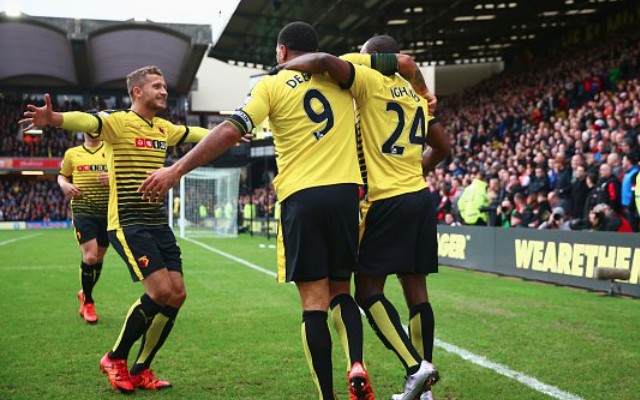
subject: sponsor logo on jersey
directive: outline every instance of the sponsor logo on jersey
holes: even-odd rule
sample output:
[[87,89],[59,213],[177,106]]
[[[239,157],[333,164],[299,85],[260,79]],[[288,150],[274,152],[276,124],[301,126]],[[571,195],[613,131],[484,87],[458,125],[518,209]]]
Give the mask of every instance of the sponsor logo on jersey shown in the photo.
[[134,142],[136,148],[140,148],[157,149],[166,150],[168,144],[164,141],[155,140],[151,139],[140,138],[136,138]]
[[105,165],[79,165],[75,168],[80,172],[99,171],[107,171],[107,166]]

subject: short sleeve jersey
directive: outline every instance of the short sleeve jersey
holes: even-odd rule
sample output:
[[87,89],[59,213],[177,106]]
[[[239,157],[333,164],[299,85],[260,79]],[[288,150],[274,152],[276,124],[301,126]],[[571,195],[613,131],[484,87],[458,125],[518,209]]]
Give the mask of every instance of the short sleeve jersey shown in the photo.
[[96,147],[77,146],[69,149],[65,152],[63,160],[61,164],[60,174],[71,180],[73,184],[81,190],[82,196],[71,201],[71,207],[74,215],[80,215],[100,217],[105,218],[107,215],[109,191],[109,187],[98,182],[98,174],[107,172],[107,162],[104,149],[104,143]]
[[292,194],[302,189],[344,183],[362,184],[357,161],[353,98],[348,90],[343,90],[326,76],[321,74],[311,75],[295,71],[284,70],[275,75],[266,76],[257,83],[244,103],[230,119],[244,133],[250,132],[254,126],[268,117],[273,131],[278,171],[274,184],[278,199],[282,201]]
[[108,229],[112,230],[129,225],[163,225],[167,223],[163,203],[153,203],[143,200],[137,189],[147,177],[147,172],[156,170],[164,166],[167,148],[186,141],[190,131],[197,130],[208,131],[203,128],[182,126],[176,125],[158,116],[149,121],[131,110],[114,112],[107,115],[98,115],[98,128],[92,135],[101,137],[105,145],[109,174],[109,204]]
[[362,132],[362,144],[366,166],[369,199],[373,201],[420,190],[426,187],[422,172],[421,160],[426,140],[429,119],[427,102],[413,91],[409,83],[397,75],[385,76],[375,70],[359,65],[354,65],[353,78],[350,89],[357,104],[360,115],[360,125]]

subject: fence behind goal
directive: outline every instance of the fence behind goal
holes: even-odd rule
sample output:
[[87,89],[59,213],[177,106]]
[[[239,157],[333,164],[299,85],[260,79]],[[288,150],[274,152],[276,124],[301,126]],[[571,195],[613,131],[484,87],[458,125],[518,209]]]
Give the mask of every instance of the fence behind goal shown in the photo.
[[178,230],[181,237],[237,237],[238,231],[238,203],[240,172],[240,168],[198,168],[181,178],[179,189],[177,193],[172,189],[169,193],[169,225],[173,228]]

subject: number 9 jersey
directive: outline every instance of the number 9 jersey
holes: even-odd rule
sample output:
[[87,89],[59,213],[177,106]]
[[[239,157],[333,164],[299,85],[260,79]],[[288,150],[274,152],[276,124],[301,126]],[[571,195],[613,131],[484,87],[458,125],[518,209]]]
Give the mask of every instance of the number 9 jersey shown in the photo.
[[273,133],[278,171],[274,184],[278,200],[282,201],[295,192],[308,188],[347,183],[362,184],[357,156],[353,98],[350,92],[342,89],[326,75],[318,74],[312,75],[296,71],[284,70],[274,75],[265,76],[257,83],[244,103],[228,120],[236,125],[243,133],[248,133],[258,124],[268,117]]

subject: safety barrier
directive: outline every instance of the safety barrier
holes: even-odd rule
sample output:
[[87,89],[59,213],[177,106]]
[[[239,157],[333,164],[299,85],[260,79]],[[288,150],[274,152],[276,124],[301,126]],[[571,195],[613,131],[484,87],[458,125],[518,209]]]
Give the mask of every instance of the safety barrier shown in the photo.
[[441,264],[472,269],[528,279],[601,291],[610,291],[610,282],[595,279],[594,269],[598,267],[605,267],[630,270],[630,276],[627,281],[618,281],[619,293],[640,298],[640,234],[623,234],[608,232],[539,230],[520,228],[501,228],[464,226],[458,227],[438,225],[439,258]]

